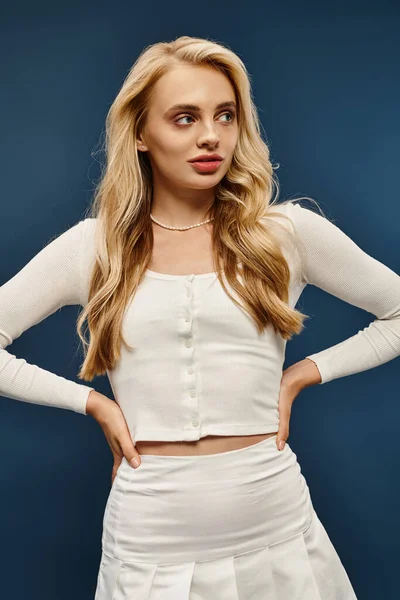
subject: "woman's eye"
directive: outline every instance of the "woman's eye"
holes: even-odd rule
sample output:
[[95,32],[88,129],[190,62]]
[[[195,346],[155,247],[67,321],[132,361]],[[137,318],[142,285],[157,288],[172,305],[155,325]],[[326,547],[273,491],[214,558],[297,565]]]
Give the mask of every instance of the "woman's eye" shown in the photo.
[[[228,123],[234,120],[235,115],[231,111],[224,113],[220,116],[229,116],[231,120],[227,121]],[[184,115],[175,121],[175,123],[180,123],[178,122],[183,120],[181,119],[193,119],[193,117],[189,115]],[[189,124],[187,123],[183,123],[183,125]]]
[[[187,115],[185,116],[184,116],[175,121],[177,123],[183,119],[191,119],[192,117]],[[185,122],[184,124],[186,124]]]
[[228,113],[222,113],[224,114],[220,116],[228,116],[230,117],[230,121],[229,122],[234,120],[235,114],[231,112],[226,112]]

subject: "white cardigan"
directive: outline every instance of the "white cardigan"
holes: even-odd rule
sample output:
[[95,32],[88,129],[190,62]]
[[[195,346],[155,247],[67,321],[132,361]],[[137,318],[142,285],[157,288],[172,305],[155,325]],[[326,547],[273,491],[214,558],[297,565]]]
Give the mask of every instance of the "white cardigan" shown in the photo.
[[[162,274],[148,270],[126,312],[123,327],[124,339],[136,349],[130,353],[123,345],[121,360],[108,375],[115,399],[122,409],[134,443],[139,440],[182,441],[197,440],[208,435],[250,435],[277,431],[279,426],[278,399],[286,341],[270,327],[260,336],[251,317],[226,295],[215,273],[180,275]],[[392,270],[367,254],[334,224],[312,210],[289,202],[278,207],[292,218],[301,241],[293,255],[287,256],[291,273],[289,304],[294,308],[306,284],[314,285],[347,302],[371,313],[377,317],[366,328],[338,344],[308,356],[318,367],[323,383],[375,367],[400,355],[400,277]],[[94,233],[97,219],[83,219],[49,243],[12,278],[0,287],[0,394],[13,399],[74,410],[85,415],[88,395],[93,388],[64,378],[14,356],[4,349],[25,331],[65,305],[87,305],[90,272],[94,259]]]

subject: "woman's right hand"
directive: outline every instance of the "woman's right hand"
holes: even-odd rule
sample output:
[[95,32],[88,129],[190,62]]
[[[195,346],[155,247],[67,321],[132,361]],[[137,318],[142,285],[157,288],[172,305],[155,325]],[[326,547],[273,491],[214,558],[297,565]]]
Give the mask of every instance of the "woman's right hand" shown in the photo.
[[[114,463],[112,471],[112,484],[113,484],[116,474],[124,456],[133,468],[137,468],[140,464],[140,455],[133,444],[127,424],[123,414],[118,404],[112,400],[100,393],[93,390],[89,394],[86,407],[86,414],[91,415],[100,425],[104,433],[114,458]],[[134,462],[136,458],[138,461],[136,465]]]

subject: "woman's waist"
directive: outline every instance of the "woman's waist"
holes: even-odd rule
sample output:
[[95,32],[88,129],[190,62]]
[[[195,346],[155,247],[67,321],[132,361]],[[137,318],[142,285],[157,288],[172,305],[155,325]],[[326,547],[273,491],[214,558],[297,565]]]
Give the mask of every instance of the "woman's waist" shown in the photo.
[[304,531],[309,525],[313,509],[307,484],[303,476],[295,454],[287,443],[283,452],[277,449],[275,435],[241,449],[200,456],[167,456],[143,455],[141,465],[133,470],[124,458],[118,471],[109,499],[104,526],[103,546],[105,550],[122,560],[145,562],[167,562],[197,560],[207,560],[248,551],[275,543]]
[[208,435],[198,440],[188,441],[153,441],[141,440],[136,442],[136,448],[140,455],[184,456],[194,456],[216,454],[237,450],[253,445],[277,434],[277,432],[247,435]]

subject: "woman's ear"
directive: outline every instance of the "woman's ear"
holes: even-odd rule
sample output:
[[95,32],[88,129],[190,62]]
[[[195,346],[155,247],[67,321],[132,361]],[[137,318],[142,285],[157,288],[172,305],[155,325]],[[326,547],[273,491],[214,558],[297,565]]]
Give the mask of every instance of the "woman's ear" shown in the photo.
[[147,150],[146,146],[144,144],[141,140],[137,140],[137,146],[138,150],[144,151]]

